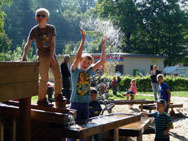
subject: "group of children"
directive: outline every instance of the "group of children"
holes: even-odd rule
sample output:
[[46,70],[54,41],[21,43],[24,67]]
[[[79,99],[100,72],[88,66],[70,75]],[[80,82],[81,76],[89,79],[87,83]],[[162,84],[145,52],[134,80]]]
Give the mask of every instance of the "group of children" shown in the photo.
[[[26,43],[22,61],[27,61],[26,56],[28,52],[33,40],[35,40],[37,47],[37,51],[39,63],[39,68],[40,80],[38,100],[37,104],[43,106],[54,106],[48,102],[46,98],[46,90],[48,79],[48,72],[50,68],[53,72],[55,83],[55,103],[57,108],[63,101],[61,92],[62,90],[62,80],[59,65],[56,58],[55,51],[55,44],[56,30],[54,26],[47,23],[50,15],[48,10],[43,8],[36,9],[35,18],[37,25],[32,28],[30,32]],[[107,40],[106,36],[103,37],[101,43],[102,52],[101,53],[101,57],[99,61],[93,65],[93,57],[89,54],[83,54],[84,45],[85,39],[85,31],[81,30],[82,39],[74,61],[72,65],[70,70],[72,83],[72,92],[70,100],[70,108],[77,110],[76,121],[80,121],[87,120],[89,117],[98,116],[101,110],[100,104],[96,103],[97,92],[93,87],[91,90],[90,81],[90,77],[100,66],[104,64],[106,56],[105,53],[105,48]],[[163,138],[168,139],[168,132],[171,127],[171,121],[168,115],[163,111],[167,112],[170,101],[170,92],[168,87],[163,81],[163,75],[156,76],[160,85],[159,90],[160,98],[164,100],[157,103],[157,108],[158,112],[154,114],[149,115],[155,117],[156,131],[156,140]],[[131,94],[133,100],[137,90],[136,85],[136,81],[132,79],[131,84],[131,89],[126,94],[128,100]],[[143,115],[147,115],[143,113]]]

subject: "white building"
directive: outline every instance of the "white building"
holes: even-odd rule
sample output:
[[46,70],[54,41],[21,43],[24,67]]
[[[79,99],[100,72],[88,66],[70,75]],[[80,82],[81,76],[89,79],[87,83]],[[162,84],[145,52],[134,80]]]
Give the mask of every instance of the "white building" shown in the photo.
[[[118,73],[122,75],[129,75],[144,74],[142,75],[150,74],[151,68],[154,66],[152,65],[157,65],[159,68],[159,70],[163,70],[164,66],[164,61],[165,57],[164,56],[160,56],[144,54],[140,54],[122,53],[112,53],[106,55],[106,62],[104,65],[104,71],[105,73],[110,75],[110,74],[114,75],[114,74]],[[94,57],[95,62],[99,60],[101,54],[99,53],[92,53],[94,54],[90,54]],[[71,65],[75,58],[75,55],[71,55],[71,59],[70,63]],[[63,56],[58,56],[58,59],[60,62],[61,63],[63,59]]]

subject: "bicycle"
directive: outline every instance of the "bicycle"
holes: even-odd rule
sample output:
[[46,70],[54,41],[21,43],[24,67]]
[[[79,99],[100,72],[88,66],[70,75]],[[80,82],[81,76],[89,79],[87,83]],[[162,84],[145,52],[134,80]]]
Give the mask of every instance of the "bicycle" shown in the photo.
[[[106,110],[109,113],[111,113],[113,108],[115,105],[113,102],[113,100],[110,100],[109,97],[110,96],[109,93],[109,83],[100,82],[100,78],[102,77],[98,74],[97,74],[91,77],[91,84],[96,84],[91,86],[95,87],[96,87],[96,88],[99,93],[99,97],[96,99],[100,102],[99,103],[104,105],[104,107],[101,112],[100,115],[103,115]],[[93,82],[94,81],[96,82]]]

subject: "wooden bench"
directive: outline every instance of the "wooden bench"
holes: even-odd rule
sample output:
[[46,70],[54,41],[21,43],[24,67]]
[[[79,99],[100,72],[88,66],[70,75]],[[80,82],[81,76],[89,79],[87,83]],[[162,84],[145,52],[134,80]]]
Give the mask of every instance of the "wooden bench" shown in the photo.
[[130,139],[131,135],[133,137],[137,137],[137,141],[142,141],[142,135],[151,124],[153,123],[154,119],[155,118],[142,117],[141,120],[127,125],[125,125],[119,128],[119,132],[120,138],[122,141],[126,140],[126,141]]
[[[169,115],[174,115],[175,114],[174,109],[175,108],[182,108],[183,106],[183,104],[175,104],[171,103],[169,107],[171,109],[169,113],[171,114]],[[143,105],[143,107],[139,107],[141,106],[138,107],[146,110],[149,110],[149,113],[151,113],[153,109],[154,111],[156,108],[157,107],[153,104],[151,105]]]
[[143,105],[146,104],[153,104],[154,102],[154,101],[142,99],[138,100],[114,100],[113,103],[115,103],[117,105],[132,104],[140,104],[140,107],[142,108],[140,108],[142,112],[143,110]]

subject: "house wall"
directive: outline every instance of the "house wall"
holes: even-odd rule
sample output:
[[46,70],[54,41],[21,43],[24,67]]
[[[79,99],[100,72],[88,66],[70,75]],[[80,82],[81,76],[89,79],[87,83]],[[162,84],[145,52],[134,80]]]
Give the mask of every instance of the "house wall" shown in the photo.
[[156,65],[160,68],[158,69],[161,70],[164,68],[164,58],[150,58],[134,57],[125,57],[124,60],[124,75],[133,75],[133,71],[134,69],[138,70],[138,71],[143,73],[145,75],[150,73],[150,70],[152,65]]
[[[150,74],[150,71],[151,65],[157,65],[159,68],[159,70],[163,70],[164,66],[164,59],[166,58],[149,57],[140,57],[130,56],[127,56],[123,57],[123,62],[121,58],[121,61],[113,60],[114,61],[107,59],[105,64],[104,65],[104,72],[109,75],[111,75],[115,74],[116,66],[117,65],[122,65],[123,67],[123,74],[121,75],[134,75],[133,72],[134,69],[139,70],[137,71],[141,72],[146,75],[146,74]],[[58,56],[57,58],[60,66],[63,60],[63,56]],[[75,56],[71,56],[71,58],[69,66],[72,64],[75,58]],[[94,56],[94,58],[100,58],[100,56]],[[97,61],[96,59],[95,61]]]

